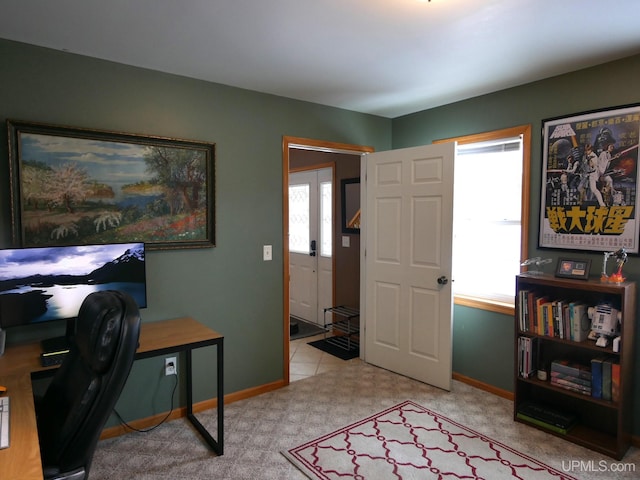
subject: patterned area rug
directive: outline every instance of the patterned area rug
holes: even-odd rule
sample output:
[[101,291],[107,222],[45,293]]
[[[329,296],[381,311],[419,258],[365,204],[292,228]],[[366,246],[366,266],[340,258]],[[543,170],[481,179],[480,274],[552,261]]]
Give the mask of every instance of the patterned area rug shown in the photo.
[[459,424],[439,414],[410,401],[406,401],[379,413],[282,453],[287,458],[311,479],[338,479],[351,478],[364,480],[411,479],[484,479],[489,480],[512,479],[532,480],[553,479],[571,480],[575,479],[503,444]]

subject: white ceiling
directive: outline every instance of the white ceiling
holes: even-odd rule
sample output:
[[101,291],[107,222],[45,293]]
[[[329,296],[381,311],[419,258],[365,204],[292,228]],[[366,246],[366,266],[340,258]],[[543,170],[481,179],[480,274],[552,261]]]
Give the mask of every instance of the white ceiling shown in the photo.
[[170,73],[391,118],[518,85],[640,53],[640,1],[632,0],[389,0],[0,0],[0,37]]

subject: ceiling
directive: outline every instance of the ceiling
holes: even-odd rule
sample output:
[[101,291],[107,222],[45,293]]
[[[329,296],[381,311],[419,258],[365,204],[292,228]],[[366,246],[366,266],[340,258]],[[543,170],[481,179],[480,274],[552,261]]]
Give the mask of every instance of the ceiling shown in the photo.
[[0,38],[8,39],[208,81],[391,118],[477,96],[640,53],[639,0],[462,0],[47,0],[0,0]]

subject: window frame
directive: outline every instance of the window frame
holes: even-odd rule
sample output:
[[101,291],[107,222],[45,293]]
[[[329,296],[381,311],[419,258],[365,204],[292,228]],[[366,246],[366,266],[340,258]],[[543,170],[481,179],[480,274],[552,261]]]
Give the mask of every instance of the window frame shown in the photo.
[[[527,258],[528,250],[530,206],[530,179],[531,171],[530,167],[531,149],[531,124],[480,133],[434,140],[433,144],[440,143],[455,142],[459,145],[492,141],[518,136],[522,136],[522,178],[521,193],[522,197],[521,208],[521,224],[520,257],[521,262]],[[515,315],[515,293],[513,302],[503,302],[478,296],[461,295],[454,295],[454,304],[510,315]]]

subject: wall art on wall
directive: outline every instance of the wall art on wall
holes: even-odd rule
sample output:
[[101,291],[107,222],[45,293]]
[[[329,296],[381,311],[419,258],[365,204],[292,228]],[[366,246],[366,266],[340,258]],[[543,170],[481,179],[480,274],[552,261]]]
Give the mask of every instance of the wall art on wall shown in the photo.
[[360,178],[341,179],[342,233],[351,233],[360,234],[360,217],[361,213],[360,202]]
[[543,121],[541,212],[540,216],[539,247],[591,251],[612,251],[623,248],[630,253],[638,253],[640,224],[638,216],[640,198],[638,194],[638,151],[640,132],[640,105],[633,105],[589,112]]
[[9,144],[13,241],[15,245],[28,246],[110,243],[144,241],[149,249],[166,249],[211,247],[215,245],[214,195],[215,191],[215,144],[204,142],[9,120],[7,124]]

